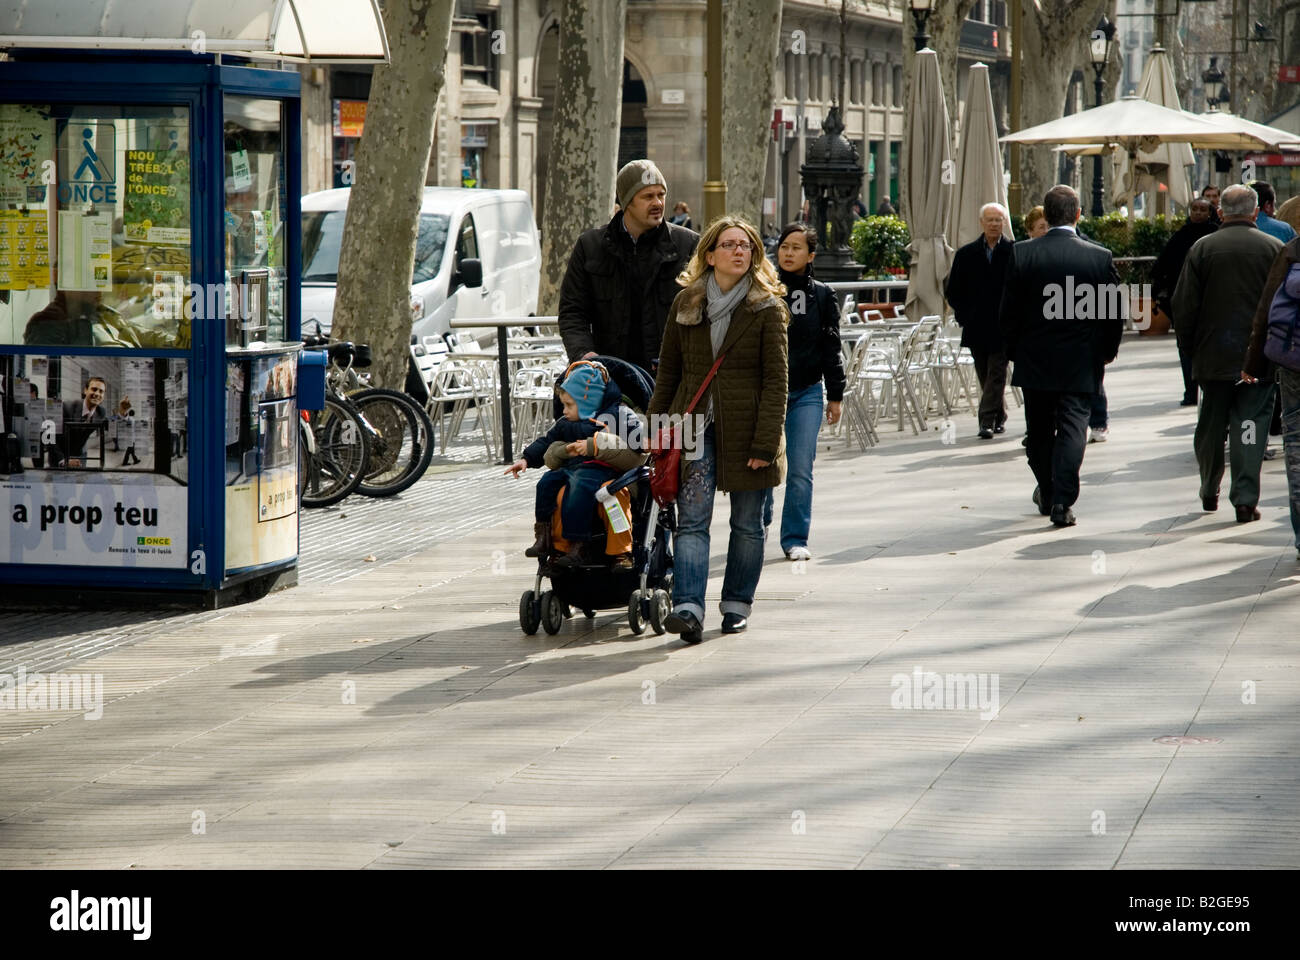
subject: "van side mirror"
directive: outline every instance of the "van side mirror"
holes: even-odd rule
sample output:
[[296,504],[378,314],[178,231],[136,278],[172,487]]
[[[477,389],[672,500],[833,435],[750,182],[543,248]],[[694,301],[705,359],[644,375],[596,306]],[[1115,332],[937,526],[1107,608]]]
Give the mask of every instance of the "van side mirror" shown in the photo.
[[467,258],[460,261],[458,270],[453,274],[452,283],[453,288],[460,285],[470,288],[481,287],[483,281],[481,259]]

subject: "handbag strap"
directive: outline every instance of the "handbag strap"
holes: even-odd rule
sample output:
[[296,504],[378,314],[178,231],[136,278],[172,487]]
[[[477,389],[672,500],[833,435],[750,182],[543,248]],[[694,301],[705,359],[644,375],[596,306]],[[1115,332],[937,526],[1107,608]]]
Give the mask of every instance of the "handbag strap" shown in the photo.
[[704,379],[693,399],[684,412],[684,416],[692,413],[717,371],[725,356],[725,352],[718,356],[709,372]]

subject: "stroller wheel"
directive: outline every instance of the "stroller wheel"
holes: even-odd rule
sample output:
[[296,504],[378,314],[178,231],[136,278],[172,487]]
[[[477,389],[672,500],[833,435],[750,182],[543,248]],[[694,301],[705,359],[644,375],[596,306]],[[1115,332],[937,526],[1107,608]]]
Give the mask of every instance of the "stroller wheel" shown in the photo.
[[536,634],[541,620],[541,612],[537,597],[533,589],[524,592],[521,597],[519,609],[519,622],[524,633],[531,636]]
[[642,594],[639,588],[631,593],[628,605],[628,615],[629,625],[634,635],[642,635],[645,629],[645,623],[642,618],[641,607]]
[[541,596],[541,624],[547,635],[556,635],[563,627],[565,606],[557,595],[552,591],[544,591]]
[[663,635],[666,631],[665,622],[671,610],[671,604],[669,594],[660,588],[652,592],[649,603],[649,622],[656,635]]

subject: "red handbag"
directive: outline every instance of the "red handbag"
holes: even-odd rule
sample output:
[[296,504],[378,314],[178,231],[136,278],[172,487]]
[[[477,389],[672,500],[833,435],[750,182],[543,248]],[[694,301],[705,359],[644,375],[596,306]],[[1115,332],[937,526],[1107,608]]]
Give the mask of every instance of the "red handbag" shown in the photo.
[[[679,424],[661,429],[651,441],[650,454],[650,488],[652,497],[660,506],[665,507],[675,502],[679,493],[682,447],[681,428]],[[682,417],[690,416],[712,380],[725,356],[725,352],[717,358]]]

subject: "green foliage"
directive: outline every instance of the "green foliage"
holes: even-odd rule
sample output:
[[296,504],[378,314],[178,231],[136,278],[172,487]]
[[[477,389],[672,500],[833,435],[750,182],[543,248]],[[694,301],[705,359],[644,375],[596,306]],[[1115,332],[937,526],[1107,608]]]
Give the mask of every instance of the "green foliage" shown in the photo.
[[850,239],[850,246],[856,261],[864,264],[864,275],[874,275],[906,268],[909,264],[908,246],[910,242],[910,233],[906,223],[902,218],[894,216],[870,216],[859,220],[854,224]]
[[[1080,234],[1108,248],[1116,258],[1127,257],[1154,257],[1161,253],[1173,233],[1187,222],[1184,216],[1168,217],[1163,215],[1135,220],[1131,232],[1126,217],[1117,210],[1103,216],[1081,218],[1078,225]],[[1121,281],[1128,283],[1149,282],[1152,262],[1146,261],[1119,265]]]
[[1186,221],[1184,216],[1168,217],[1163,215],[1151,218],[1136,219],[1131,234],[1126,216],[1115,210],[1101,217],[1082,217],[1078,224],[1080,234],[1106,247],[1117,257],[1146,256],[1158,256],[1174,232],[1183,226]]

